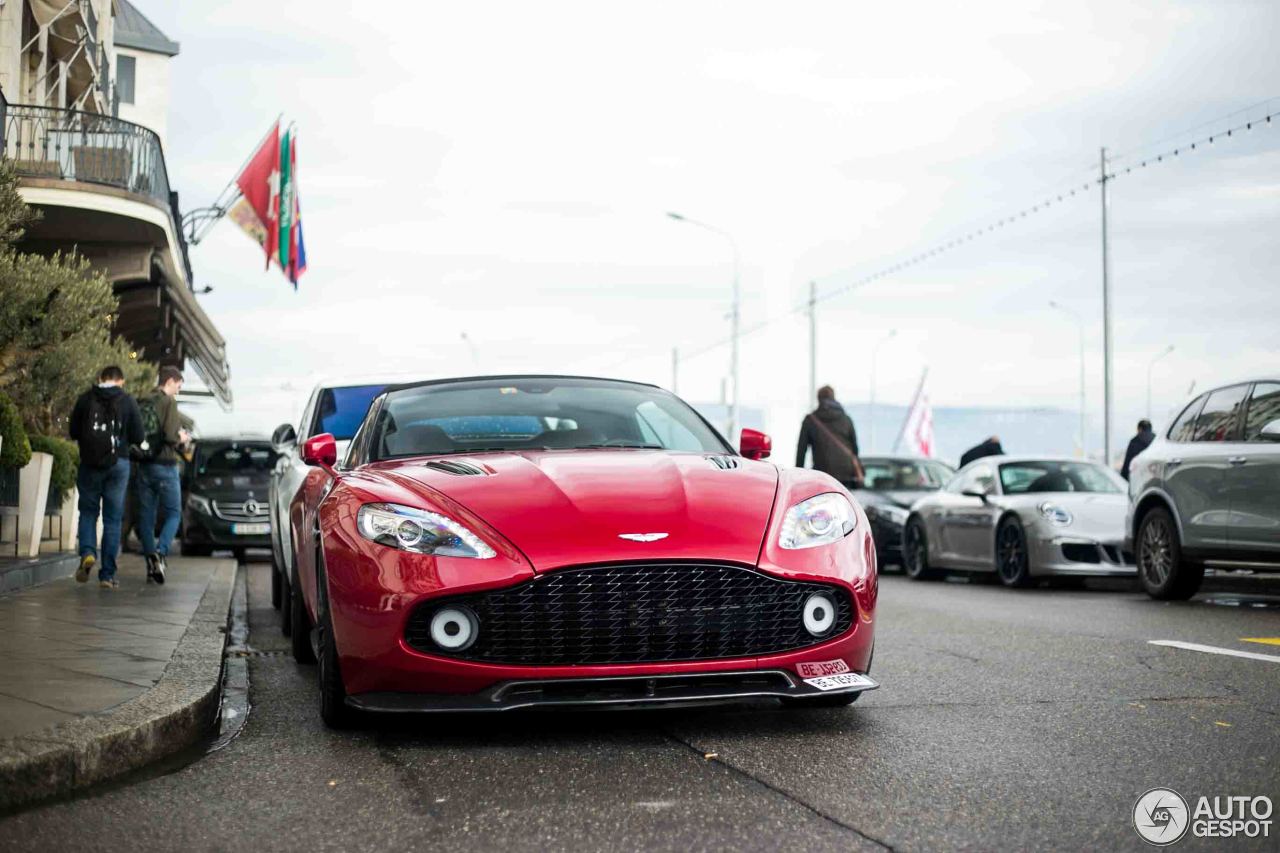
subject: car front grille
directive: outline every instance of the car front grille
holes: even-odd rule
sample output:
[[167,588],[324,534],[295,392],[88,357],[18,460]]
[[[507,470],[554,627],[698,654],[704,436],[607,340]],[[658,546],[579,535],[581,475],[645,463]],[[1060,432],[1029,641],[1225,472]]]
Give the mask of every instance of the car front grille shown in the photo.
[[212,508],[215,515],[225,520],[235,522],[268,522],[268,512],[266,504],[253,501],[238,502],[230,501],[212,501]]
[[[832,585],[782,580],[736,565],[693,563],[653,563],[565,569],[543,575],[517,586],[427,602],[412,611],[404,632],[407,645],[422,652],[485,662],[543,666],[664,662],[734,658],[779,653],[817,644],[849,630],[853,617],[852,601],[845,589]],[[463,651],[444,652],[430,639],[431,616],[444,607],[461,605],[473,611],[479,626],[476,641]],[[835,623],[821,636],[811,635],[802,624],[804,601],[815,592],[825,592],[835,601]]]

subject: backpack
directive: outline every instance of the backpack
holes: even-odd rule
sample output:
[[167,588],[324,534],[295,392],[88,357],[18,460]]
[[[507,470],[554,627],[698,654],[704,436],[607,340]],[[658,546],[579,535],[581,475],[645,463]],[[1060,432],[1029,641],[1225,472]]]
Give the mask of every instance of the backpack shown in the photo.
[[118,397],[106,397],[91,391],[89,395],[86,428],[80,437],[79,445],[81,461],[87,466],[100,469],[112,467],[117,462],[117,437],[119,430],[117,407]]
[[137,449],[136,454],[140,461],[148,462],[153,461],[158,457],[165,444],[160,415],[154,397],[150,396],[137,401],[144,435],[144,441]]

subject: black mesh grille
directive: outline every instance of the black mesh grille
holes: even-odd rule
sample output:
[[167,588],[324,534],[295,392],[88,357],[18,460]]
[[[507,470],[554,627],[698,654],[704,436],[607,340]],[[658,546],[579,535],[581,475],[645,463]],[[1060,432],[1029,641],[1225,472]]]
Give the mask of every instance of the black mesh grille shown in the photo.
[[[533,665],[576,665],[681,661],[745,657],[782,652],[812,645],[848,630],[852,622],[852,605],[844,589],[831,585],[785,581],[730,564],[633,564],[561,570],[514,587],[429,602],[413,611],[406,627],[406,643],[421,651],[486,662]],[[443,653],[430,639],[430,619],[441,607],[463,603],[476,614],[480,632],[474,644],[461,652]],[[836,601],[836,618],[833,627],[821,637],[810,635],[801,622],[804,602],[814,592],[826,592]]]

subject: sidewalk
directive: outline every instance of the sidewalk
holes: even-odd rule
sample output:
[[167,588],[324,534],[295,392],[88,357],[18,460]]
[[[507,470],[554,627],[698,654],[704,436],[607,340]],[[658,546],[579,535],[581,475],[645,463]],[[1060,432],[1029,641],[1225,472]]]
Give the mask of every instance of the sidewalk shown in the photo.
[[69,577],[0,597],[0,723],[0,809],[114,776],[183,747],[200,738],[216,717],[227,614],[237,569],[234,560],[172,558],[166,585],[147,584],[141,558],[122,554],[118,590],[100,590],[96,577],[81,585]]

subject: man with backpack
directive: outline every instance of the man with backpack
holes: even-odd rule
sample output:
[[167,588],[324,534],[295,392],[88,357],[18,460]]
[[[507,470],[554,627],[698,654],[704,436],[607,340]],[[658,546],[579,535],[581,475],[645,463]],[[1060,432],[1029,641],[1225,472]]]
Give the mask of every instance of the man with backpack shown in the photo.
[[[184,379],[178,368],[166,365],[160,368],[156,390],[138,402],[145,436],[138,449],[140,464],[137,486],[139,502],[138,532],[147,566],[148,580],[161,584],[165,583],[166,559],[181,519],[181,488],[177,464],[179,447],[189,441],[189,435],[183,427],[176,400]],[[158,505],[161,512],[161,527],[157,538],[156,527]]]
[[863,471],[859,458],[857,438],[853,422],[837,400],[831,386],[824,386],[817,391],[818,407],[806,416],[801,427],[795,466],[803,468],[807,452],[812,448],[813,468],[829,474],[850,489],[861,487],[863,479]]
[[[125,495],[130,477],[129,446],[144,441],[143,428],[137,403],[123,390],[125,378],[119,366],[108,366],[101,371],[98,384],[77,398],[70,417],[68,434],[78,443],[80,462],[77,479],[79,516],[78,535],[80,562],[75,579],[82,583],[87,581],[100,555],[101,561],[98,571],[100,586],[105,589],[117,589],[116,573]],[[97,523],[100,510],[103,524],[100,550],[97,539]]]

